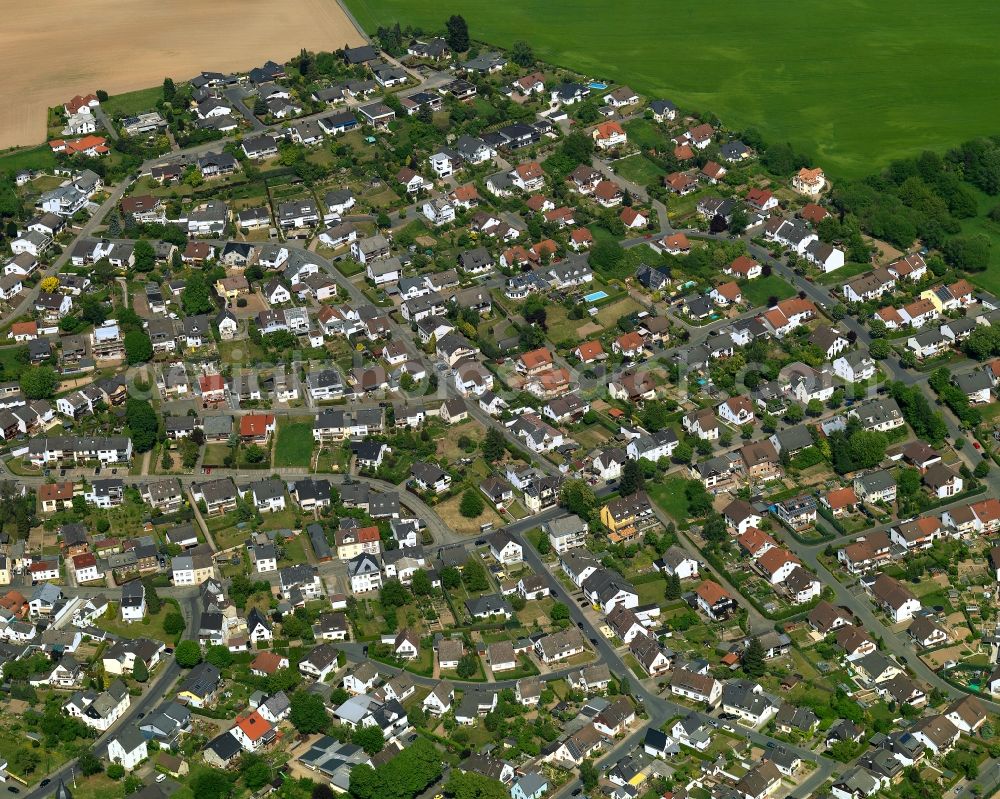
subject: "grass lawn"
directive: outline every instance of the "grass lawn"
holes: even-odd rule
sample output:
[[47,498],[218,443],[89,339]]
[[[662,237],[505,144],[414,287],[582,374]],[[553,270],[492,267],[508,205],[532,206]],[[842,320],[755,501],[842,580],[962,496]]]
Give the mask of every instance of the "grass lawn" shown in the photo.
[[281,566],[293,564],[302,564],[308,562],[308,558],[305,548],[305,534],[300,534],[293,537],[284,539],[282,544],[284,551],[284,555],[281,561]]
[[71,787],[74,799],[118,799],[124,796],[124,787],[122,782],[113,780],[103,773],[84,778],[77,777],[76,785]]
[[312,431],[312,422],[297,420],[293,418],[283,417],[278,424],[276,448],[274,458],[274,464],[275,468],[290,467],[297,467],[308,468],[310,464],[314,442]]
[[[538,57],[596,77],[624,83],[652,97],[668,97],[687,110],[711,110],[733,129],[756,127],[768,142],[790,141],[834,177],[859,177],[892,160],[930,149],[940,152],[969,138],[1000,133],[1000,105],[981,102],[982,76],[994,73],[1000,60],[994,44],[1000,34],[1000,16],[980,0],[961,0],[956,6],[922,5],[918,14],[906,0],[862,0],[846,5],[807,0],[780,14],[775,4],[705,4],[684,8],[684,25],[676,25],[677,13],[651,13],[648,3],[636,0],[610,5],[599,0],[580,0],[572,5],[515,0],[505,5],[485,0],[462,0],[454,9],[469,21],[472,36],[506,48],[527,37]],[[347,5],[368,33],[396,21],[443,33],[444,17],[439,4],[429,0],[348,0]],[[816,40],[836,40],[837,47],[816,49]],[[523,19],[532,19],[530,36],[525,35]],[[721,41],[719,30],[740,32]]]
[[598,311],[597,318],[598,323],[607,328],[616,323],[622,317],[643,310],[642,306],[630,296],[626,296],[621,299],[608,305],[603,307]]
[[298,515],[291,501],[286,499],[286,508],[283,510],[261,514],[263,521],[260,529],[267,530],[295,529],[296,525],[295,523]]
[[23,148],[11,151],[0,156],[0,172],[6,172],[15,173],[23,169],[37,170],[42,169],[50,169],[56,165],[55,155],[47,144],[31,148]]
[[579,343],[581,339],[577,332],[580,327],[587,323],[590,319],[570,319],[565,308],[560,305],[549,305],[546,311],[546,323],[548,338],[557,345],[571,341],[575,344]]
[[656,122],[642,118],[638,118],[623,124],[630,142],[641,148],[650,148],[663,149],[669,144],[669,140],[664,131]]
[[220,359],[225,364],[239,363],[246,364],[258,363],[266,360],[266,354],[263,348],[248,339],[239,339],[228,341],[222,341],[217,343]]
[[114,536],[125,537],[135,535],[137,531],[141,529],[145,519],[149,518],[150,513],[148,507],[141,503],[135,505],[127,501],[117,507],[109,509],[103,509],[88,507],[90,523],[94,525],[99,518],[106,518],[111,525],[107,533],[108,536]]
[[413,673],[428,677],[433,674],[434,662],[434,654],[432,649],[427,646],[422,646],[418,657],[412,660],[400,661],[396,661],[392,659],[386,660],[388,664],[396,666]]
[[467,536],[479,533],[481,525],[491,521],[496,528],[502,525],[504,521],[488,503],[480,515],[472,519],[467,518],[461,515],[459,508],[461,501],[461,493],[445,501],[434,506],[434,509],[449,528],[458,534]]
[[106,102],[102,103],[102,109],[112,117],[134,115],[154,110],[157,101],[163,97],[162,85],[111,96]]
[[328,445],[323,447],[318,455],[316,467],[315,471],[320,473],[343,472],[347,471],[349,460],[349,453],[340,446],[332,447]]
[[679,523],[685,521],[687,517],[687,501],[684,492],[686,481],[683,477],[675,476],[654,484],[647,484],[646,491],[659,506]]
[[206,444],[203,459],[203,466],[212,467],[219,467],[223,466],[224,459],[230,454],[230,448],[225,444],[220,444]]
[[741,285],[744,301],[756,306],[766,306],[770,297],[776,297],[779,301],[795,295],[794,288],[781,277],[774,274],[765,277],[761,277],[751,281],[742,282]]
[[639,154],[615,162],[611,165],[615,172],[624,178],[641,186],[657,183],[665,173],[662,169],[643,155]]
[[660,605],[664,600],[666,587],[666,581],[661,579],[651,581],[638,583],[636,589],[639,595],[639,605],[654,604]]
[[141,622],[127,623],[122,621],[117,603],[113,604],[114,612],[111,618],[103,617],[95,625],[122,638],[146,637],[173,645],[174,637],[163,630],[163,620],[169,612],[176,612],[177,608],[173,603],[164,602],[161,606],[159,614],[148,615]]
[[816,278],[816,282],[823,285],[837,285],[845,283],[851,278],[856,276],[870,269],[871,264],[853,263],[847,263],[842,267],[833,272],[822,274]]
[[223,551],[244,544],[250,535],[250,528],[238,528],[235,524],[223,527],[216,531],[212,531],[212,537],[219,551]]
[[539,669],[527,655],[520,655],[518,658],[518,664],[516,668],[511,670],[503,671],[496,675],[496,679],[513,680],[539,675]]
[[0,371],[3,375],[5,380],[17,380],[27,365],[23,363],[19,360],[19,354],[25,349],[22,345],[11,347],[6,347],[0,348]]
[[634,674],[637,677],[641,680],[646,679],[648,675],[633,655],[627,652],[622,660],[627,664]]
[[530,627],[534,625],[536,621],[541,625],[549,623],[551,609],[555,601],[552,597],[546,597],[544,598],[527,602],[523,610],[517,612],[516,616],[519,622],[526,627]]
[[476,657],[476,672],[472,675],[468,677],[463,677],[459,676],[456,670],[450,669],[441,669],[440,674],[441,680],[486,682],[486,676],[484,666],[481,658]]

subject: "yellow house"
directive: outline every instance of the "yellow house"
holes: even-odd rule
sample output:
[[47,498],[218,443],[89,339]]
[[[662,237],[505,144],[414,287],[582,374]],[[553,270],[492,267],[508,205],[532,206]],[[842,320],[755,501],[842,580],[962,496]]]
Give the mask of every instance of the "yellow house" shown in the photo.
[[637,534],[637,529],[635,525],[635,510],[631,503],[622,503],[615,501],[605,505],[601,508],[600,517],[602,523],[609,531],[608,537],[612,543],[621,543],[631,541]]
[[374,526],[364,528],[350,529],[341,529],[336,532],[336,538],[337,556],[339,560],[344,561],[350,560],[366,552],[377,556],[380,551],[380,536],[378,528]]
[[214,287],[217,294],[228,303],[243,295],[249,294],[249,284],[246,278],[242,275],[235,275],[217,280]]
[[932,303],[936,311],[940,314],[943,310],[943,304],[942,300],[935,289],[926,289],[920,293],[919,297]]
[[647,530],[659,524],[658,518],[645,492],[639,491],[632,495],[615,499],[602,507],[600,517],[602,522],[609,531],[609,540],[613,543],[629,542]]

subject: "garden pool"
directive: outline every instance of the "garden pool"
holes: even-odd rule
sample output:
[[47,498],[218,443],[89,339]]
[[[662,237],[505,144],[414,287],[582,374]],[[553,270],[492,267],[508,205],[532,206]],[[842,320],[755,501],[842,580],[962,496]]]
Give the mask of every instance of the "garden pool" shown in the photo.
[[606,292],[601,290],[590,293],[584,296],[584,300],[589,303],[596,302],[600,300],[606,299],[608,296]]

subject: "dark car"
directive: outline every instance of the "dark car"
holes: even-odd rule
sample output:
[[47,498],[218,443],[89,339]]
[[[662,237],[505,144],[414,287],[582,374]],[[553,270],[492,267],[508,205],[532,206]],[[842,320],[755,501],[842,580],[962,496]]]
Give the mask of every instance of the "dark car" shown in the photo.
[[598,640],[595,638],[591,638],[589,639],[592,645],[597,646],[598,644]]
[[11,785],[12,786],[8,786],[7,790],[12,793],[16,794],[20,793],[20,789],[15,786]]
[[578,788],[573,791],[571,795],[575,797],[575,796],[579,796],[582,792],[582,788]]
[[44,787],[48,785],[52,781],[48,778],[44,778],[40,783],[40,787]]

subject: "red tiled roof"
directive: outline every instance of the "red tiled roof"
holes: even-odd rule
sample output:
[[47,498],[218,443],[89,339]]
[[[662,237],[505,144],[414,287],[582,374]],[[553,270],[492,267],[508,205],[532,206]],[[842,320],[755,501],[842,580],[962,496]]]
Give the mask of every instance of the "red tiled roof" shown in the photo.
[[603,346],[600,341],[588,341],[578,346],[579,355],[583,361],[590,361],[604,354]]
[[687,237],[684,233],[677,233],[665,237],[663,241],[666,247],[675,249],[686,250],[690,249],[690,243]]
[[625,135],[625,131],[618,122],[610,121],[597,125],[595,132],[597,138],[604,139],[608,139],[618,135]]
[[262,436],[267,432],[267,428],[274,424],[274,416],[271,414],[248,414],[241,417],[240,424],[240,434],[243,436]]
[[601,180],[594,189],[594,195],[599,199],[609,200],[621,195],[621,191],[616,184],[608,180]]
[[755,555],[759,551],[768,545],[773,546],[777,545],[776,540],[767,533],[755,527],[748,527],[746,531],[738,537],[738,544],[751,555]]
[[11,325],[11,335],[37,335],[38,329],[37,323],[33,321],[28,322],[16,322]]
[[272,729],[270,724],[259,712],[255,711],[246,717],[237,717],[237,725],[244,734],[252,741],[258,740],[268,733]]
[[780,547],[772,547],[761,556],[758,561],[763,569],[770,574],[774,574],[776,572],[787,563],[800,563],[801,561],[794,555],[790,552]]
[[833,509],[839,509],[857,504],[857,497],[853,487],[846,487],[828,492],[826,499],[828,505]]
[[621,350],[626,351],[641,349],[644,343],[642,337],[639,333],[632,331],[619,337],[616,342]]
[[641,216],[645,219],[645,215],[642,214],[633,207],[625,207],[620,214],[620,218],[624,224],[631,225],[635,220]]
[[733,281],[729,281],[716,287],[716,292],[728,300],[733,301],[741,296],[742,292],[738,284]]
[[39,485],[38,494],[39,499],[43,501],[62,500],[72,500],[74,489],[74,483],[71,481],[52,483]]
[[716,582],[709,580],[705,580],[695,588],[695,593],[711,606],[722,600],[729,598],[729,594]]
[[522,363],[525,367],[530,369],[535,367],[552,363],[552,356],[547,348],[543,347],[521,354],[520,359]]
[[97,560],[94,554],[88,552],[74,555],[73,560],[74,568],[78,570],[98,565],[97,564]]
[[214,391],[219,391],[224,389],[225,385],[224,379],[221,374],[210,374],[208,375],[202,375],[199,380],[200,389],[204,393]]
[[694,158],[694,150],[687,144],[683,144],[675,148],[674,153],[675,158],[680,161],[690,160],[690,159]]
[[522,180],[532,180],[542,176],[542,170],[540,165],[536,162],[526,162],[516,166],[515,170]]
[[800,210],[800,216],[807,221],[816,224],[826,217],[830,215],[824,208],[814,203],[808,203]]
[[251,664],[251,669],[257,671],[267,674],[272,674],[280,668],[283,660],[282,656],[273,652],[265,651],[258,654]]
[[452,192],[454,199],[465,202],[479,199],[478,191],[475,185],[471,184],[464,184],[466,185],[459,186]]

